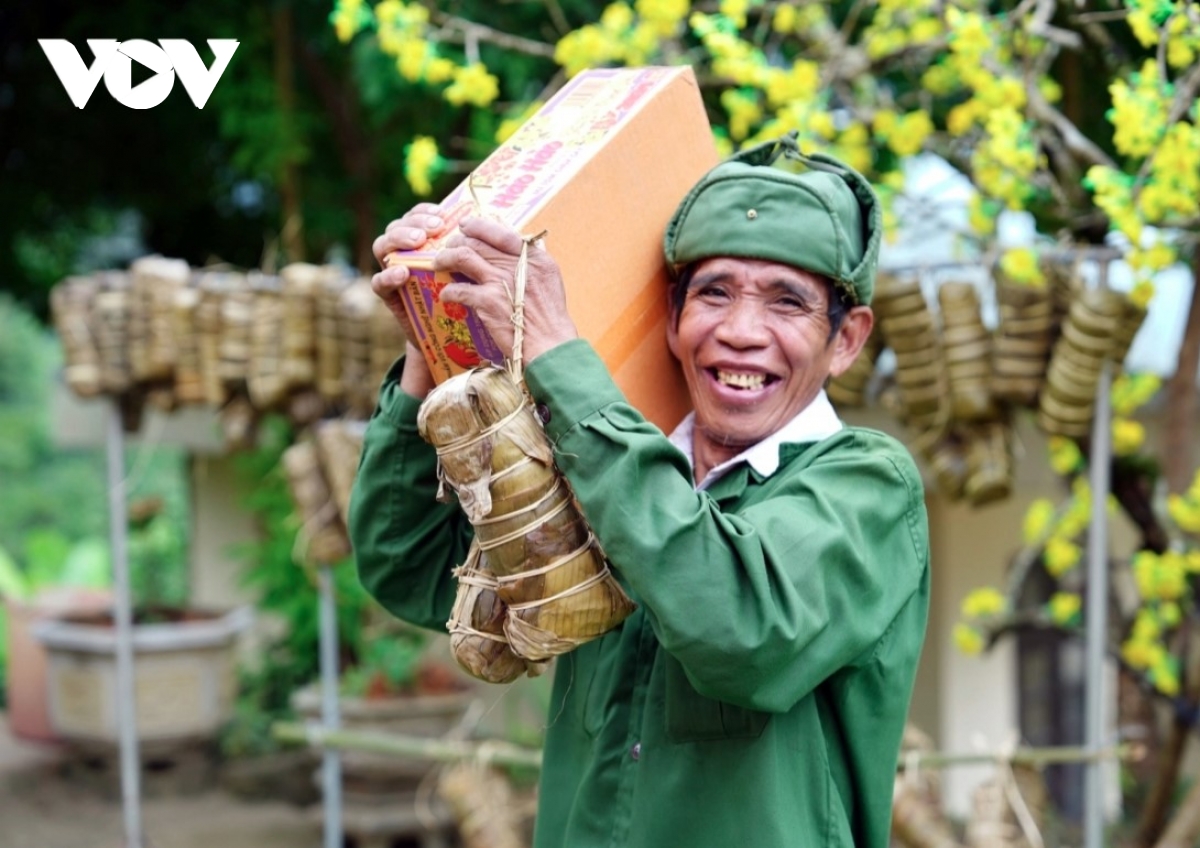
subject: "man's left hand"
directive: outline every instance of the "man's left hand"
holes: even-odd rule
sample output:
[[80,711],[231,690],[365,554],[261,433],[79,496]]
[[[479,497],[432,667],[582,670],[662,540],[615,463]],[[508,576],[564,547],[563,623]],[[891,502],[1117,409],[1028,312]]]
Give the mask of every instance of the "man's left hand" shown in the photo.
[[[458,231],[436,255],[435,270],[461,273],[471,278],[475,283],[451,283],[439,293],[442,301],[462,304],[474,311],[505,356],[511,358],[514,333],[513,320],[516,271],[523,243],[522,236],[506,225],[489,219],[474,217],[463,220]],[[557,345],[578,337],[578,332],[567,310],[565,291],[560,270],[554,259],[539,245],[531,244],[527,250],[526,284],[524,295],[524,338],[521,357],[526,364]]]

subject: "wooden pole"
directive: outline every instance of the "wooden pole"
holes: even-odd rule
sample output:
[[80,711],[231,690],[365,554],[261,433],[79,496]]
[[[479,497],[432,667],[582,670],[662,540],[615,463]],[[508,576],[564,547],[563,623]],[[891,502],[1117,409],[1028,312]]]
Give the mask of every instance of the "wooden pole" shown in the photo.
[[329,749],[364,751],[408,757],[418,757],[441,762],[474,761],[489,765],[541,768],[542,751],[502,741],[472,741],[341,730],[329,731],[319,725],[280,721],[272,726],[272,736],[281,741],[308,744]]
[[119,401],[115,398],[110,401],[107,440],[107,470],[110,538],[114,591],[113,617],[116,635],[116,710],[119,735],[120,779],[123,817],[127,848],[144,848],[141,810],[140,763],[138,742],[135,691],[134,638],[130,578],[127,553],[127,517],[124,439],[124,427]]

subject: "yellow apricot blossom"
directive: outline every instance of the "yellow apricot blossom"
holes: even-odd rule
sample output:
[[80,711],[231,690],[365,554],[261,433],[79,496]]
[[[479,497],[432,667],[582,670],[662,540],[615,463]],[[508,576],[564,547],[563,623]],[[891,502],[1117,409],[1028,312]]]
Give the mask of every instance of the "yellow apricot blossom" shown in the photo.
[[1167,551],[1160,555],[1150,551],[1140,551],[1133,557],[1132,570],[1140,595],[1146,600],[1177,601],[1187,593],[1187,574],[1183,556],[1173,551]]
[[1167,506],[1169,515],[1172,519],[1183,531],[1194,534],[1200,534],[1200,498],[1194,497],[1189,493],[1184,495],[1174,494],[1168,495]]
[[1075,441],[1067,438],[1055,436],[1049,440],[1048,447],[1050,465],[1057,474],[1064,476],[1079,471],[1083,464],[1083,455]]
[[1023,523],[1023,538],[1026,545],[1036,544],[1048,534],[1052,526],[1055,514],[1055,506],[1048,498],[1039,498],[1030,503],[1025,515]]
[[429,195],[432,190],[432,179],[444,163],[440,155],[435,140],[427,136],[417,136],[405,149],[404,171],[405,177],[415,193],[421,196]]
[[337,0],[334,10],[331,15],[331,20],[334,26],[336,36],[340,42],[347,43],[366,24],[368,17],[364,13],[362,0]]
[[590,24],[569,32],[556,43],[553,60],[563,67],[568,77],[573,76],[587,68],[606,64],[619,56],[621,51],[621,43],[601,26]]
[[1007,601],[1003,594],[994,588],[990,587],[983,587],[970,592],[962,603],[962,613],[964,617],[975,619],[982,619],[996,616],[1005,612],[1007,608]]
[[921,78],[921,86],[936,96],[944,97],[958,90],[961,86],[961,81],[957,73],[947,64],[938,62],[926,69]]
[[945,18],[950,32],[949,45],[952,52],[976,61],[995,48],[995,43],[985,18],[978,13],[971,11],[964,11],[952,5],[946,5]]
[[1131,75],[1133,88],[1123,79],[1116,80],[1108,87],[1114,104],[1108,115],[1116,131],[1113,138],[1114,145],[1121,154],[1132,156],[1146,156],[1152,152],[1161,139],[1166,129],[1167,99],[1154,60],[1147,60],[1139,73]]
[[1051,619],[1060,626],[1068,626],[1077,622],[1082,606],[1079,594],[1058,592],[1053,595],[1047,605]]
[[411,82],[419,82],[423,77],[424,70],[429,56],[429,46],[428,42],[416,39],[402,39],[395,50],[397,69],[403,78]]
[[911,44],[917,45],[933,41],[941,36],[945,30],[944,24],[939,18],[932,16],[923,16],[912,22],[908,31],[908,38]]
[[1172,697],[1179,694],[1180,688],[1180,683],[1177,664],[1175,660],[1164,652],[1150,669],[1149,678],[1156,689],[1165,695]]
[[818,92],[820,85],[820,69],[816,63],[804,60],[797,60],[788,71],[772,68],[765,70],[765,90],[768,102],[773,106],[777,107],[795,100],[806,100],[811,98]]
[[947,118],[947,128],[952,136],[961,136],[969,132],[984,115],[986,111],[983,103],[973,98],[951,108]]
[[1155,292],[1155,288],[1152,282],[1147,279],[1140,279],[1130,291],[1129,296],[1132,303],[1139,308],[1146,309]]
[[688,15],[691,9],[691,0],[636,0],[635,9],[641,19],[652,26],[661,37],[668,37],[674,35],[679,25]]
[[534,100],[516,113],[502,120],[496,131],[495,140],[498,144],[503,144],[544,105],[543,101]]
[[489,105],[499,94],[498,79],[490,73],[482,63],[477,62],[456,70],[454,81],[443,93],[443,97],[452,105],[459,106],[466,104],[482,107]]
[[1047,542],[1043,556],[1044,563],[1047,571],[1051,576],[1058,578],[1074,568],[1080,560],[1082,552],[1077,545],[1065,538],[1054,537]]
[[1040,267],[1037,255],[1031,248],[1010,248],[1002,254],[999,264],[1001,270],[1007,278],[1015,282],[1037,287],[1043,287],[1046,282]]
[[782,3],[775,10],[772,20],[772,27],[773,31],[779,34],[784,35],[792,33],[795,29],[798,21],[798,15],[796,7],[789,3]]
[[1158,376],[1148,373],[1124,373],[1113,382],[1111,393],[1111,401],[1114,413],[1120,416],[1128,416],[1143,406],[1156,395],[1161,386],[1161,380]]
[[899,118],[887,139],[888,145],[897,155],[902,157],[916,155],[922,148],[925,141],[934,130],[933,121],[927,113],[921,109],[904,115]]
[[1174,602],[1166,602],[1158,605],[1158,617],[1164,628],[1169,629],[1176,627],[1182,622],[1183,614],[1179,604]]
[[739,140],[746,138],[754,124],[761,119],[763,113],[756,94],[752,91],[731,88],[725,90],[720,97],[720,101],[729,117],[729,134],[732,139]]
[[996,225],[996,205],[977,192],[973,192],[968,202],[968,224],[975,233],[981,236],[989,236],[995,233]]
[[746,14],[751,4],[749,0],[720,0],[719,7],[720,14],[728,18],[740,29],[746,27]]
[[952,636],[956,645],[961,652],[969,656],[974,656],[980,654],[985,646],[984,636],[977,630],[969,625],[961,622],[955,625]]
[[1115,417],[1112,423],[1112,448],[1115,455],[1123,457],[1136,453],[1143,446],[1145,439],[1145,429],[1142,424],[1135,420],[1121,417]]
[[1131,5],[1126,18],[1126,22],[1136,38],[1143,47],[1155,47],[1159,40],[1159,31],[1153,20],[1149,9],[1143,6],[1135,6]]

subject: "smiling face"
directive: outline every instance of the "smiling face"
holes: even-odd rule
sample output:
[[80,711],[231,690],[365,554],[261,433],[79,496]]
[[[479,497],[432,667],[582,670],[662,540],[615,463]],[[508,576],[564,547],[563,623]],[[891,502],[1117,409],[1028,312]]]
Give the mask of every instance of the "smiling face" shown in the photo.
[[770,261],[716,257],[700,261],[695,268],[677,319],[668,332],[669,347],[681,364],[696,415],[693,445],[696,479],[701,480],[708,470],[781,429],[816,397],[828,377],[841,374],[853,362],[874,323],[869,307],[853,307],[831,339],[827,314],[832,288],[823,278],[803,270]]

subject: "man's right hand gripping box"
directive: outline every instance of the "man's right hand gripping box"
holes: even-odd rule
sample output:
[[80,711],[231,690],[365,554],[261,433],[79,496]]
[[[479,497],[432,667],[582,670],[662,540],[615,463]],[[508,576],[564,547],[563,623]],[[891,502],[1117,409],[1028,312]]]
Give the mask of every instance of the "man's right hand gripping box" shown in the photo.
[[632,405],[668,433],[689,409],[686,387],[666,344],[668,281],[662,253],[662,234],[672,213],[694,183],[719,161],[695,77],[690,67],[653,67],[637,69],[597,69],[578,74],[442,202],[442,217],[451,223],[446,232],[418,251],[397,256],[413,273],[404,292],[405,305],[419,338],[415,338],[438,383],[487,359],[500,364],[502,356],[474,314],[459,305],[442,303],[437,294],[451,277],[432,270],[433,256],[462,220],[473,213],[495,217],[527,235],[547,231],[544,246],[561,266],[571,315],[581,335],[592,343]]

